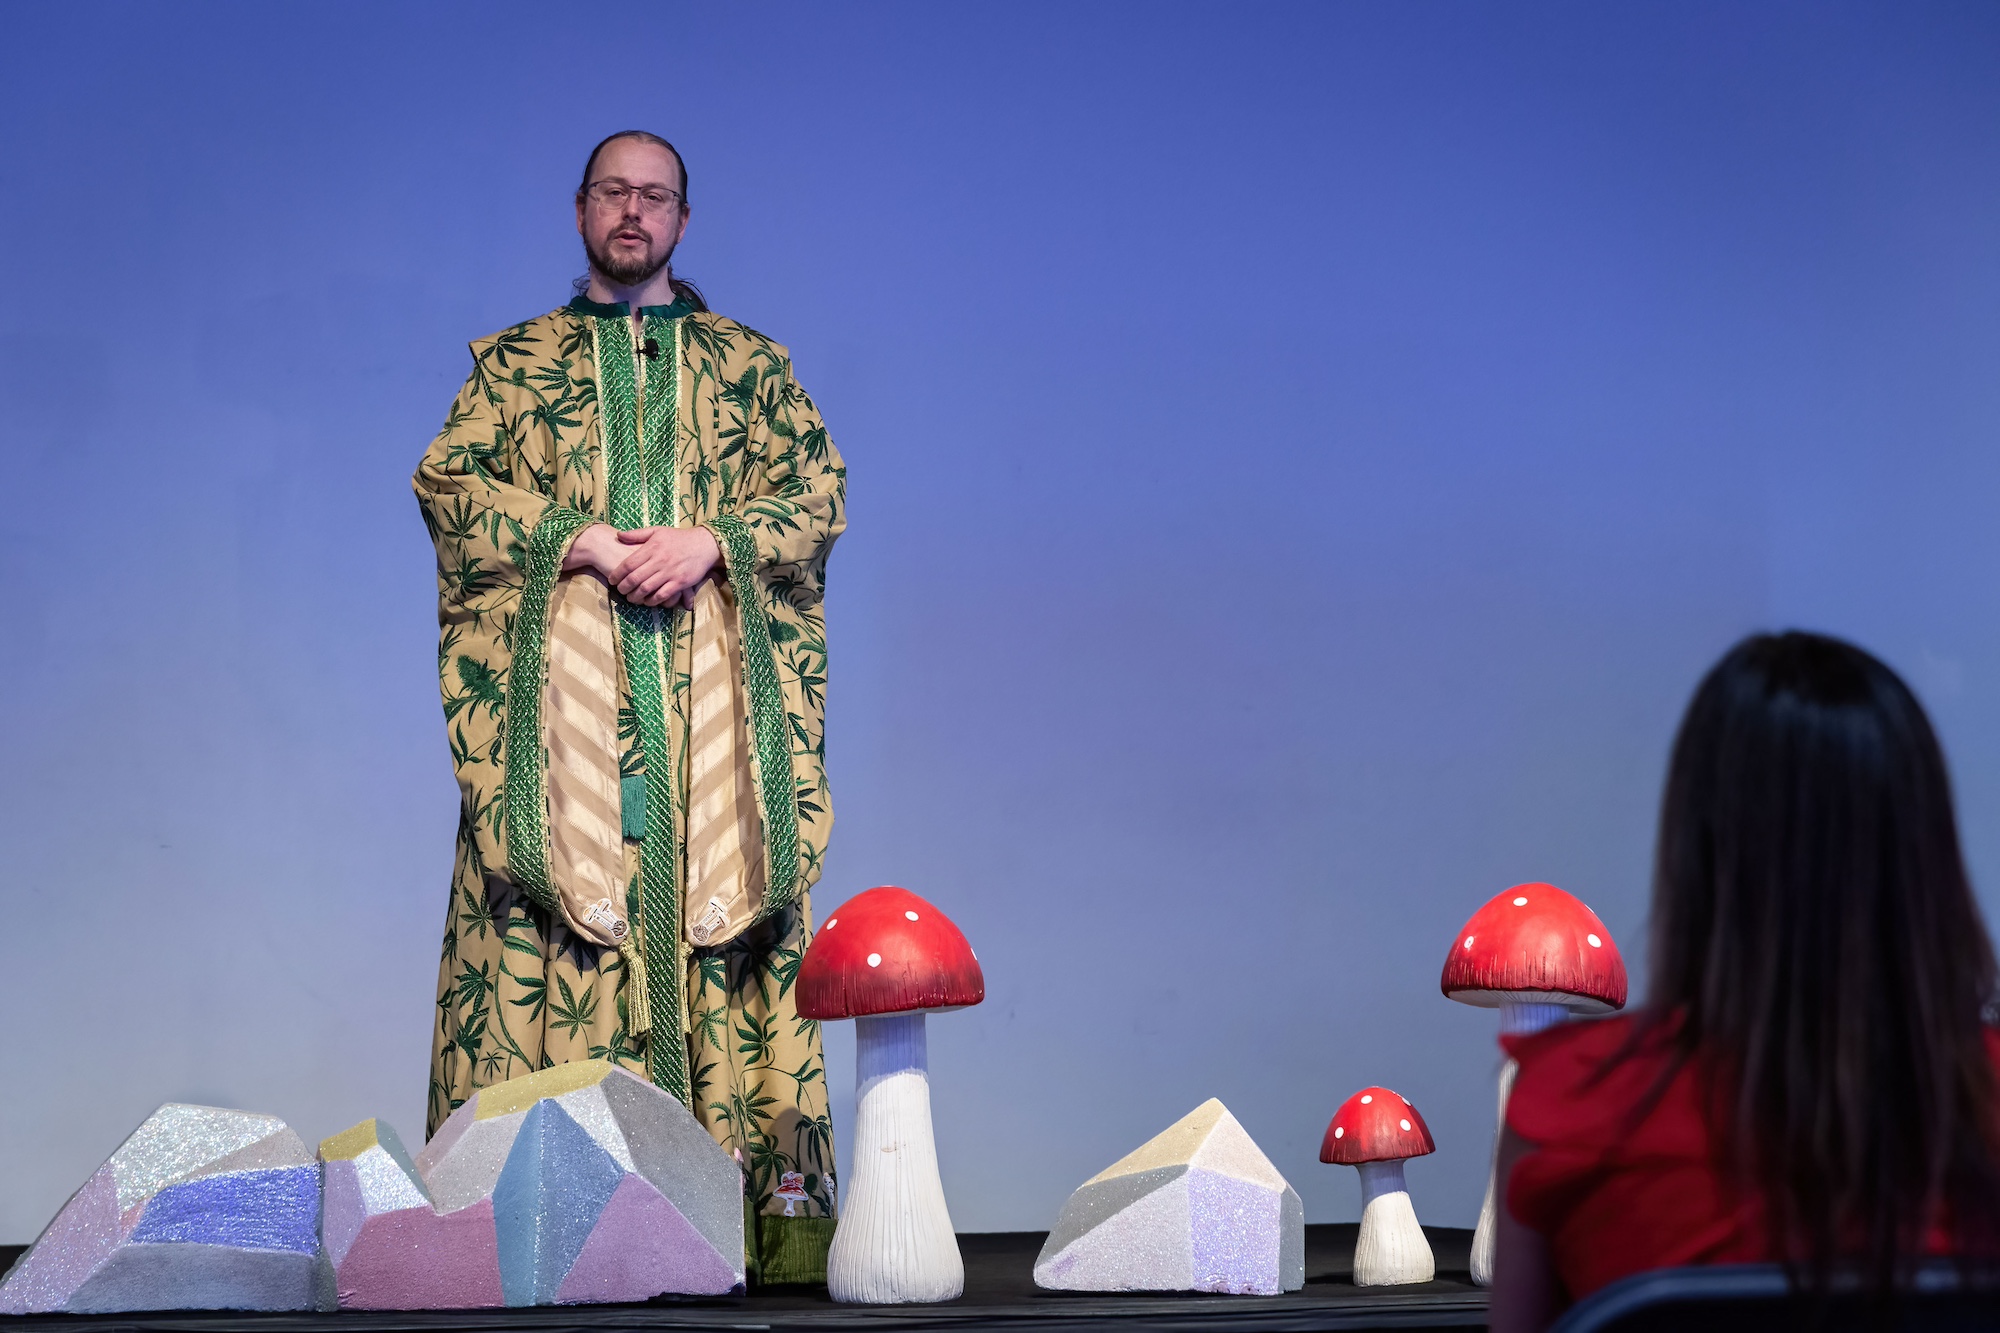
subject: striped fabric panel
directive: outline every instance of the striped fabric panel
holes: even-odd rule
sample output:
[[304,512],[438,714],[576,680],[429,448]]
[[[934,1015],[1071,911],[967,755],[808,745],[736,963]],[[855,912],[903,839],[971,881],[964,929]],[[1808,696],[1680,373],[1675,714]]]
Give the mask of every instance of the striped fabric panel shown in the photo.
[[623,911],[625,855],[622,838],[617,724],[618,666],[609,591],[596,576],[576,574],[561,577],[555,589],[549,627],[543,717],[548,760],[549,833],[552,880],[571,927],[584,937],[602,945],[621,943],[628,931]]
[[694,946],[713,946],[736,936],[750,924],[764,897],[766,871],[762,832],[752,767],[741,645],[735,612],[714,580],[701,584],[693,610],[687,852],[686,935]]

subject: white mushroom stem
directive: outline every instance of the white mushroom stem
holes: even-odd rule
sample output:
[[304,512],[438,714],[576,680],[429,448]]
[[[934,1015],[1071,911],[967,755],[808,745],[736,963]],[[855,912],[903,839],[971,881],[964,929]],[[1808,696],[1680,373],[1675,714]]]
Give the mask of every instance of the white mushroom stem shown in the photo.
[[1354,1258],[1353,1278],[1357,1286],[1393,1285],[1431,1281],[1435,1271],[1433,1255],[1415,1213],[1406,1187],[1402,1160],[1358,1163],[1363,1196],[1363,1208]]
[[877,1304],[944,1301],[963,1293],[964,1270],[939,1176],[930,1112],[924,1014],[868,1016],[856,1019],[857,1107],[851,1167],[828,1260],[829,1291],[835,1301]]
[[[1496,1129],[1489,1159],[1489,1179],[1474,1235],[1470,1261],[1470,1277],[1478,1286],[1489,1286],[1493,1279],[1497,1214],[1497,1159],[1507,1108],[1518,1067],[1511,1057],[1504,1061],[1498,1084]],[[1566,1019],[1570,1012],[1564,1005],[1549,1002],[1503,1001],[1500,1007],[1501,1035],[1511,1035],[1537,1032]]]

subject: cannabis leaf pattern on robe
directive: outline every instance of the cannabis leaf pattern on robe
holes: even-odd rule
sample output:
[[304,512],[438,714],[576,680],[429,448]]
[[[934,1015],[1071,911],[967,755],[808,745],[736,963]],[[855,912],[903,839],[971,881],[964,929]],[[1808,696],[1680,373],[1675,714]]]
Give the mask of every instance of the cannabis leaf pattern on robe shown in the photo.
[[[825,782],[823,723],[826,650],[822,601],[827,553],[844,526],[845,469],[814,404],[795,381],[786,349],[733,320],[679,306],[645,312],[647,330],[671,327],[680,355],[673,443],[675,522],[715,530],[736,589],[754,588],[782,706],[781,745],[787,745],[797,852],[791,882],[771,885],[769,919],[713,951],[649,939],[645,962],[684,976],[682,1014],[653,1012],[651,1033],[633,1034],[624,959],[575,936],[534,890],[535,874],[509,861],[508,696],[514,673],[538,680],[539,662],[515,663],[517,625],[536,582],[530,571],[559,560],[577,531],[611,512],[591,320],[623,317],[623,309],[578,302],[473,344],[473,369],[412,482],[436,549],[440,615],[438,670],[449,747],[461,794],[457,852],[439,979],[429,1104],[431,1130],[478,1088],[571,1059],[604,1057],[647,1074],[648,1042],[686,1039],[690,1107],[744,1166],[753,1222],[751,1264],[768,1282],[818,1279],[836,1196],[818,1027],[796,1015],[790,981],[811,929],[807,891],[817,877],[832,817]],[[629,679],[619,682],[624,775],[686,771],[688,616],[681,615],[666,698],[668,753],[646,754],[630,721]],[[789,1173],[787,1198],[774,1194]]]

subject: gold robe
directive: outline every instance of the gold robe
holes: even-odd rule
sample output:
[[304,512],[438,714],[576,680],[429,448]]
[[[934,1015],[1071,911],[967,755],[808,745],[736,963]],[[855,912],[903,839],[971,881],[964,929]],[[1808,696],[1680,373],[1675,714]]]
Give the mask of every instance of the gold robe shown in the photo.
[[[474,368],[412,482],[438,554],[441,689],[453,763],[462,796],[454,879],[443,948],[428,1111],[431,1130],[477,1088],[572,1059],[605,1057],[642,1073],[683,1100],[745,1166],[752,1278],[768,1282],[822,1280],[835,1203],[834,1156],[817,1024],[797,1017],[790,986],[811,929],[809,898],[832,822],[824,775],[824,567],[844,524],[844,468],[814,405],[793,379],[786,349],[740,324],[681,304],[646,309],[636,336],[626,309],[581,300],[472,345]],[[610,594],[607,642],[616,642],[617,773],[626,893],[609,903],[621,941],[566,914],[562,768],[549,760],[562,701],[551,689],[551,619],[565,582],[560,565],[578,531],[599,520],[621,528],[703,525],[717,538],[729,636],[745,816],[759,892],[742,933],[699,946],[717,919],[694,925],[686,904],[694,613],[633,607]]]

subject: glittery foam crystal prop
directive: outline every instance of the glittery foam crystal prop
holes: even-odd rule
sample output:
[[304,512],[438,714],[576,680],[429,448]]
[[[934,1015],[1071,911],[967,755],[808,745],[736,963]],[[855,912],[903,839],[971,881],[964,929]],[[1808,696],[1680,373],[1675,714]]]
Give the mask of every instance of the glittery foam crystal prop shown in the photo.
[[1044,1288],[1078,1290],[1189,1290],[1245,1294],[1276,1294],[1304,1286],[1304,1232],[1301,1200],[1222,1103],[1214,1098],[1080,1187],[1066,1203],[1034,1266],[1035,1283]]
[[0,1284],[0,1313],[100,1313],[164,1309],[230,1308],[279,1311],[329,1307],[333,1284],[319,1244],[320,1171],[303,1142],[278,1118],[193,1105],[167,1104],[150,1116],[71,1199]]
[[372,1119],[320,1143],[324,1198],[321,1232],[326,1254],[334,1269],[339,1302],[342,1307],[388,1309],[494,1307],[503,1301],[491,1196],[452,1211],[439,1212],[394,1130]]
[[[323,1145],[330,1177],[325,1243],[339,1273],[342,1306],[424,1308],[471,1304],[467,1292],[486,1291],[483,1303],[513,1306],[633,1301],[664,1293],[722,1294],[744,1284],[743,1200],[740,1168],[678,1100],[647,1082],[601,1060],[570,1063],[484,1089],[450,1116],[407,1170],[387,1171],[395,1156],[384,1143],[364,1144],[365,1125]],[[354,1195],[336,1181],[336,1153],[357,1146]],[[361,1165],[379,1147],[379,1192],[368,1195]],[[402,1226],[440,1248],[422,1250],[400,1239]],[[465,1230],[445,1243],[441,1228],[463,1214]],[[438,1267],[447,1253],[459,1267],[447,1274]]]

